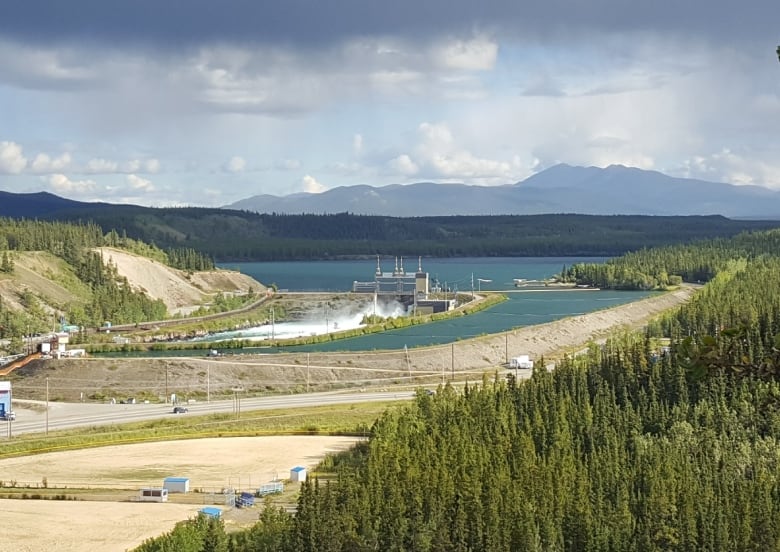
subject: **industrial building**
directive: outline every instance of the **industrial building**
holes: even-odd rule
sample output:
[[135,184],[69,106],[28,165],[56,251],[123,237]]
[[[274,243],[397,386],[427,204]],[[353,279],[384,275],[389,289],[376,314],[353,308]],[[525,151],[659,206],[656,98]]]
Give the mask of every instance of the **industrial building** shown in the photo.
[[353,293],[370,293],[374,295],[374,303],[395,301],[404,304],[410,314],[428,314],[454,309],[456,300],[443,300],[430,298],[429,277],[428,273],[423,271],[421,257],[418,257],[418,264],[416,272],[408,272],[404,269],[403,257],[396,257],[394,269],[390,272],[383,272],[380,263],[380,257],[377,255],[377,263],[373,281],[353,281]]

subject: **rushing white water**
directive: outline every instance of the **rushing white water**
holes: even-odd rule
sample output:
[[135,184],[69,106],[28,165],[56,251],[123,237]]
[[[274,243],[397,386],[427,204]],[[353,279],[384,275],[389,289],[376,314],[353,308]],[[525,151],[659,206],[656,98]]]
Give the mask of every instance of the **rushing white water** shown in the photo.
[[301,320],[286,322],[274,322],[239,330],[215,333],[203,338],[198,338],[197,341],[207,340],[216,342],[237,339],[251,341],[269,341],[326,334],[358,328],[362,326],[363,319],[367,316],[375,314],[385,318],[407,316],[406,308],[400,303],[395,302],[387,304],[378,304],[375,309],[373,303],[366,303],[358,305],[353,309],[332,310],[325,312],[321,310],[308,312]]

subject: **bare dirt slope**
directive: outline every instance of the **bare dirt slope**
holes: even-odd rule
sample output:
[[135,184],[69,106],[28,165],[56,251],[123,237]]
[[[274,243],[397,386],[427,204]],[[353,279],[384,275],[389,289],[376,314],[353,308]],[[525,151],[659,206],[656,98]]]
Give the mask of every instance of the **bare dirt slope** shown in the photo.
[[99,248],[105,261],[115,265],[119,274],[125,277],[133,288],[144,292],[154,299],[161,299],[171,313],[189,312],[193,308],[209,302],[217,292],[229,294],[245,294],[252,290],[259,292],[266,290],[264,286],[252,278],[239,272],[222,270],[210,272],[196,272],[189,276],[186,272],[169,267],[157,261],[112,248]]

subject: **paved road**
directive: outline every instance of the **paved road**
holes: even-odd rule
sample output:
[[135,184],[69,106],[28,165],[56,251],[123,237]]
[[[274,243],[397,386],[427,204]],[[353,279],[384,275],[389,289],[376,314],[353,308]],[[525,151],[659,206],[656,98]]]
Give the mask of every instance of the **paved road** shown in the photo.
[[253,411],[283,408],[295,408],[363,402],[403,400],[410,400],[415,394],[409,391],[397,392],[357,392],[341,393],[337,392],[290,395],[255,398],[241,398],[237,401],[233,399],[187,404],[189,414],[172,414],[172,405],[154,404],[117,404],[61,403],[50,402],[48,418],[43,404],[14,401],[14,409],[17,415],[17,420],[13,422],[0,422],[0,439],[8,438],[9,428],[12,434],[42,432],[70,428],[123,423],[179,416],[188,416],[213,413],[235,413],[238,406],[239,414]]

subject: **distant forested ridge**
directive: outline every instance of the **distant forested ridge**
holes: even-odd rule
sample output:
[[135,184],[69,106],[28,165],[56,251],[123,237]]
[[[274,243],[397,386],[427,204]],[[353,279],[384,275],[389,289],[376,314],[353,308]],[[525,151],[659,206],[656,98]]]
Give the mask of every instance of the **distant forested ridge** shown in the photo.
[[347,213],[324,215],[294,215],[264,214],[208,208],[149,208],[136,206],[100,204],[94,208],[72,209],[43,215],[64,220],[89,220],[100,226],[104,233],[114,230],[134,239],[153,244],[163,249],[191,248],[219,261],[309,260],[384,255],[451,257],[471,256],[614,256],[637,249],[717,237],[729,237],[746,230],[759,230],[780,227],[780,221],[755,221],[733,220],[718,216],[663,217],[659,216],[596,216],[565,214],[513,216],[467,216],[403,218],[355,215]]
[[[714,270],[710,282],[686,305],[649,326],[646,332],[627,333],[547,371],[542,360],[529,381],[495,378],[460,390],[444,385],[433,397],[421,391],[410,405],[388,411],[374,424],[369,441],[324,463],[319,470],[327,477],[310,479],[302,486],[295,515],[278,508],[265,508],[253,529],[226,535],[220,521],[206,527],[202,520],[183,524],[165,537],[149,540],[137,550],[148,552],[167,550],[172,542],[192,542],[182,552],[219,542],[219,550],[299,552],[335,550],[430,551],[623,551],[704,550],[738,552],[777,550],[780,545],[780,295],[780,249],[767,248],[778,233],[744,235],[718,248],[707,246],[680,263],[696,267],[695,258]],[[658,251],[658,258],[674,258],[674,247]]]
[[608,289],[637,289],[642,290],[661,289],[684,282],[701,283],[708,281],[738,259],[753,260],[780,255],[780,230],[763,232],[743,233],[729,239],[718,238],[689,244],[680,244],[662,248],[643,248],[609,260],[604,263],[579,263],[563,269],[561,276],[562,281]]

